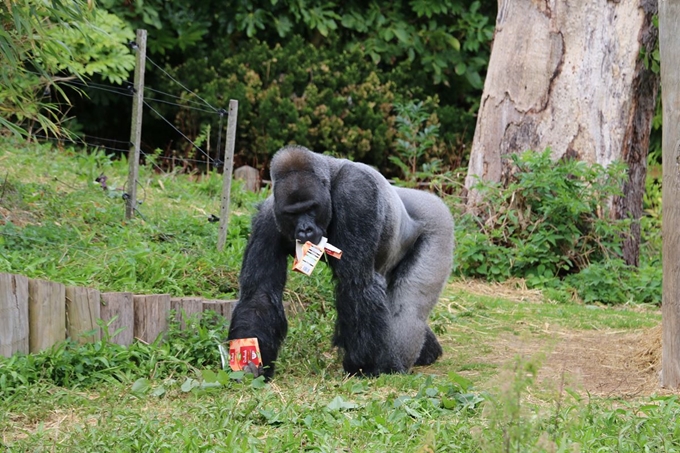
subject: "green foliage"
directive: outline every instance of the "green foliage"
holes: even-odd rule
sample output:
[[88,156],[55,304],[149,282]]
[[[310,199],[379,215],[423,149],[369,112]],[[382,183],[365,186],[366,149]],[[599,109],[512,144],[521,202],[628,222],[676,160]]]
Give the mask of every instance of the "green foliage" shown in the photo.
[[[607,168],[570,159],[552,162],[550,149],[540,153],[530,151],[510,156],[512,166],[506,186],[482,182],[474,186],[484,199],[479,216],[466,219],[474,222],[479,232],[471,237],[461,237],[462,272],[501,278],[515,276],[524,278],[559,277],[584,269],[593,261],[601,261],[620,253],[620,237],[626,226],[625,222],[613,222],[609,220],[607,200],[618,192],[625,173],[620,165],[612,165]],[[489,253],[498,260],[487,258]]]
[[610,452],[663,451],[677,448],[668,441],[668,436],[674,437],[679,430],[675,424],[669,425],[668,420],[676,420],[680,415],[680,407],[676,396],[653,397],[635,401],[623,401],[607,402],[590,396],[586,399],[573,389],[560,389],[550,407],[538,407],[530,402],[529,394],[533,398],[547,390],[543,384],[538,385],[537,378],[540,362],[534,358],[527,360],[517,358],[512,369],[508,370],[497,396],[489,401],[486,407],[489,422],[488,427],[480,430],[481,452],[506,452],[589,451]]
[[[62,102],[70,106],[70,100],[59,87],[59,82],[98,74],[112,83],[122,83],[134,66],[134,59],[125,45],[134,35],[120,19],[108,13],[96,10],[86,0],[70,0],[63,2],[44,2],[32,0],[6,2],[0,10],[0,78],[0,124],[19,134],[26,133],[25,127],[33,128],[35,122],[38,128],[56,135],[61,134],[60,123],[66,111],[60,111],[57,102]],[[44,98],[50,93],[51,88],[58,100]]]
[[540,365],[538,359],[534,358],[528,360],[516,358],[511,369],[504,371],[507,375],[497,398],[490,402],[490,417],[489,429],[483,431],[482,435],[485,451],[509,452],[518,451],[526,451],[528,446],[538,437],[534,431],[536,425],[526,422],[531,415],[523,397],[535,383]]
[[[438,140],[439,124],[427,124],[431,117],[424,107],[423,102],[416,102],[412,101],[404,104],[395,104],[397,131],[396,150],[398,154],[389,156],[389,160],[399,167],[405,180],[413,184],[419,179],[425,178],[430,179],[440,168],[441,160],[429,155]],[[422,172],[418,171],[420,163],[423,163]]]
[[552,162],[549,149],[541,153],[531,151],[511,156],[507,185],[480,183],[476,185],[484,200],[479,207],[479,215],[465,215],[460,221],[457,235],[456,270],[463,275],[494,280],[504,280],[511,277],[524,278],[531,287],[563,288],[552,295],[561,299],[568,299],[571,291],[576,292],[583,300],[616,303],[632,301],[655,302],[659,301],[660,279],[655,271],[640,272],[627,268],[620,260],[622,239],[630,224],[625,220],[611,220],[609,213],[609,198],[618,194],[626,171],[620,164],[612,164],[608,168],[568,159]]
[[86,30],[79,29],[82,25],[76,24],[80,27],[66,26],[63,22],[50,33],[50,40],[44,43],[37,60],[51,73],[64,72],[84,77],[99,75],[103,79],[114,84],[123,84],[134,70],[135,58],[126,44],[135,39],[135,33],[119,18],[104,11],[94,10]]
[[[446,0],[437,3],[413,2],[386,6],[379,2],[338,2],[323,0],[304,3],[275,0],[254,0],[227,3],[208,0],[203,2],[143,0],[123,4],[112,0],[103,0],[103,7],[126,20],[132,28],[150,28],[148,45],[151,57],[182,82],[216,107],[224,107],[228,98],[239,99],[238,157],[257,167],[268,161],[274,149],[294,141],[320,151],[338,153],[391,171],[386,157],[394,152],[395,126],[392,104],[413,99],[429,99],[429,107],[437,116],[442,131],[436,145],[444,167],[458,168],[466,158],[466,144],[471,138],[493,31],[494,5],[468,0]],[[219,118],[165,105],[154,105],[192,140],[209,124],[216,131]],[[75,112],[84,129],[96,137],[110,131],[111,115],[106,116],[106,104],[101,111]],[[146,85],[183,98],[183,105],[196,100],[162,75],[155,67],[148,67]],[[145,119],[145,138],[154,148],[168,149],[168,135],[153,117]],[[183,143],[170,145],[174,156],[192,157]],[[210,138],[215,146],[217,133]]]
[[563,283],[565,288],[575,291],[585,303],[600,302],[605,302],[617,304],[631,302],[656,304],[660,303],[662,288],[662,269],[660,265],[644,265],[639,269],[626,265],[622,259],[612,259],[593,263],[576,274],[567,275]]
[[[394,84],[381,82],[372,65],[362,59],[358,53],[340,55],[327,49],[315,47],[298,38],[294,38],[285,46],[272,46],[252,40],[244,45],[241,52],[234,54],[225,49],[221,58],[215,62],[215,66],[206,67],[202,59],[190,59],[180,67],[175,75],[192,86],[202,86],[201,97],[218,106],[224,93],[242,101],[239,106],[239,136],[236,142],[238,154],[253,162],[267,162],[273,153],[286,143],[300,143],[318,151],[324,151],[370,162],[379,165],[384,163],[392,145],[395,134],[392,106],[395,98]],[[198,131],[199,125],[215,119],[210,116],[198,113],[180,112],[176,119]]]
[[[132,2],[122,2],[115,0],[101,0],[97,3],[104,9],[113,13],[118,17],[123,19],[134,29],[145,29],[149,31],[150,38],[147,46],[150,52],[162,55],[176,48],[184,52],[202,44],[213,43],[219,38],[210,36],[211,19],[218,8],[223,9],[224,5],[218,2],[207,1],[203,2],[180,1],[166,2],[162,0],[139,0]],[[210,38],[206,40],[206,34]]]
[[451,84],[452,78],[480,90],[488,56],[488,46],[493,34],[493,9],[479,1],[445,0],[437,2],[419,1],[392,4],[387,7],[378,1],[364,2],[351,1],[340,4],[330,0],[315,0],[307,3],[273,0],[253,0],[226,4],[215,1],[206,1],[199,4],[185,0],[169,3],[158,0],[141,0],[129,5],[109,0],[103,0],[102,6],[127,20],[137,28],[153,28],[154,39],[148,45],[153,53],[165,53],[179,47],[183,51],[207,51],[227,39],[232,44],[257,39],[273,45],[280,42],[284,47],[289,40],[299,37],[315,45],[334,45],[338,52],[358,50],[375,64],[388,69],[403,64],[415,66],[436,84]]
[[203,368],[215,368],[222,365],[217,345],[225,340],[228,325],[222,317],[207,311],[200,319],[189,318],[186,329],[182,331],[172,312],[168,330],[163,337],[151,344],[136,341],[128,347],[109,342],[109,338],[117,332],[108,332],[108,326],[100,322],[104,337],[103,341],[81,344],[68,340],[40,353],[27,355],[17,354],[10,358],[0,358],[0,395],[8,400],[39,383],[71,388],[78,387],[91,387],[105,382],[124,383],[137,382],[132,392],[140,392],[141,379],[165,379],[175,374],[192,374]]
[[[435,310],[447,313],[450,330],[440,336],[446,348],[455,345],[435,366],[415,369],[417,373],[364,378],[346,376],[337,365],[327,366],[322,374],[315,372],[296,356],[313,356],[335,354],[327,343],[307,343],[294,339],[299,335],[312,342],[310,320],[323,330],[332,329],[332,319],[322,314],[325,294],[317,298],[314,316],[290,316],[291,330],[282,351],[294,349],[270,385],[247,375],[221,370],[219,364],[191,367],[193,359],[177,361],[163,352],[165,345],[146,345],[154,353],[159,372],[148,372],[152,362],[142,362],[141,371],[135,371],[136,361],[120,364],[132,373],[119,378],[106,378],[107,369],[95,373],[100,382],[72,380],[70,386],[57,386],[45,379],[0,391],[0,432],[3,451],[16,452],[48,450],[63,453],[74,451],[118,452],[123,451],[306,451],[422,451],[506,452],[587,451],[630,453],[642,451],[673,451],[678,449],[680,409],[677,396],[603,397],[570,387],[570,379],[551,378],[552,372],[543,373],[537,359],[511,359],[501,373],[493,344],[506,346],[508,337],[524,340],[523,346],[545,341],[544,322],[560,330],[605,330],[603,337],[611,337],[610,330],[634,332],[660,324],[659,311],[625,307],[615,310],[578,305],[519,301],[468,293],[460,285],[460,293],[447,292],[451,305],[439,304]],[[198,344],[197,352],[184,356],[200,358],[211,341],[210,335],[185,332],[178,342],[191,351]],[[0,358],[0,375],[8,362],[10,371],[31,375],[32,369],[17,365],[24,358],[14,361]],[[103,346],[96,357],[112,361],[113,350]],[[90,355],[86,345],[72,354]]]
[[[387,451],[593,451],[604,452],[673,451],[679,448],[680,405],[676,396],[622,398],[583,397],[565,381],[538,380],[539,360],[514,360],[510,375],[500,374],[500,389],[493,386],[499,367],[495,347],[509,337],[539,342],[556,330],[636,330],[659,326],[659,311],[625,307],[613,310],[604,307],[508,300],[447,288],[433,315],[432,324],[447,352],[433,367],[417,368],[413,374],[385,375],[372,379],[345,376],[331,342],[335,314],[330,271],[322,264],[311,278],[291,274],[284,297],[299,313],[289,318],[289,335],[280,354],[276,379],[271,383],[222,369],[217,343],[223,341],[228,327],[223,319],[209,312],[182,331],[174,320],[162,342],[123,347],[109,343],[110,331],[101,342],[79,345],[69,341],[43,353],[0,358],[0,446],[3,451],[207,451]],[[236,291],[228,275],[236,276],[254,205],[265,193],[257,196],[234,189],[227,249],[222,255],[214,251],[215,226],[205,220],[218,206],[220,175],[160,175],[143,166],[139,175],[142,218],[125,223],[121,196],[127,162],[110,160],[103,152],[56,151],[47,146],[21,144],[0,137],[0,270],[49,278],[66,283],[113,286],[129,291],[156,292],[157,288],[176,288],[178,295],[215,295]],[[622,275],[621,285],[632,284],[620,262],[592,260],[586,270]],[[647,267],[640,270],[636,292],[653,291],[660,280]],[[106,192],[92,181],[102,173],[109,177]],[[532,183],[549,195],[541,176],[534,174]],[[646,207],[653,210],[658,193],[650,191]],[[617,282],[606,280],[601,286],[612,290]],[[515,173],[516,185],[531,185]],[[532,210],[561,213],[532,204]]]
[[[266,193],[257,195],[243,191],[238,183],[233,187],[230,226],[224,253],[217,252],[216,245],[218,224],[207,221],[211,214],[219,214],[220,175],[213,173],[203,176],[200,183],[195,183],[186,175],[155,175],[148,166],[141,168],[139,194],[141,204],[137,218],[124,224],[124,202],[122,196],[127,177],[127,161],[113,161],[103,153],[55,152],[47,146],[22,146],[10,153],[12,142],[5,140],[0,156],[8,166],[0,185],[0,206],[7,209],[0,218],[0,272],[9,272],[71,284],[96,287],[105,291],[136,291],[140,293],[165,293],[213,298],[232,297],[236,294],[238,268],[250,229],[250,213]],[[104,190],[93,181],[101,174],[107,176],[108,189]],[[52,175],[44,179],[34,177],[43,174]]]

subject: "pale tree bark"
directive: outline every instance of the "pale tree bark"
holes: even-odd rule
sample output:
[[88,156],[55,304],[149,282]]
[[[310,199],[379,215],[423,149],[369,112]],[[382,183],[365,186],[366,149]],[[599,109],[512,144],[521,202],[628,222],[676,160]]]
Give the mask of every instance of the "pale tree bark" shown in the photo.
[[659,9],[659,20],[663,117],[663,133],[662,146],[663,150],[662,227],[663,243],[662,350],[662,362],[661,385],[667,388],[680,388],[680,36],[677,28],[680,23],[680,0],[660,0]]
[[658,76],[643,67],[640,61],[641,50],[651,52],[656,39],[656,30],[652,25],[652,16],[656,14],[657,0],[579,1],[557,0],[499,0],[495,37],[475,132],[466,184],[468,191],[468,205],[471,209],[480,202],[479,195],[473,188],[478,179],[499,182],[507,170],[505,155],[531,149],[539,151],[551,147],[553,158],[572,157],[605,166],[616,160],[624,160],[629,166],[630,178],[623,188],[625,197],[612,203],[615,216],[634,218],[634,226],[626,243],[626,261],[637,265],[639,250],[639,219],[641,215],[650,129],[658,87]]

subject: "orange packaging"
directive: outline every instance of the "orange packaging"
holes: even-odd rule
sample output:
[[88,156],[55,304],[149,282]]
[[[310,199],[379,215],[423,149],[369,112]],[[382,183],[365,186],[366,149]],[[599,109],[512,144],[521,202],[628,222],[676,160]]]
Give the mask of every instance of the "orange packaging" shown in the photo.
[[342,255],[342,251],[336,247],[328,243],[327,238],[323,237],[318,244],[314,244],[308,241],[303,244],[298,241],[296,245],[296,253],[293,265],[293,270],[303,273],[309,276],[312,272],[323,255],[324,252],[337,259],[340,259]]
[[261,363],[261,355],[257,338],[245,338],[243,339],[234,339],[230,341],[229,352],[229,362],[230,368],[234,371],[239,371],[243,369],[251,362],[257,367],[259,367]]

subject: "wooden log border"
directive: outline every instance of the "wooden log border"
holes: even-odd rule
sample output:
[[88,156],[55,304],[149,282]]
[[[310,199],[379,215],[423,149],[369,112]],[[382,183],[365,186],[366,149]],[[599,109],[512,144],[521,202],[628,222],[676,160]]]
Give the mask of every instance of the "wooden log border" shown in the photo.
[[187,328],[187,320],[191,317],[200,317],[204,311],[213,310],[230,322],[236,300],[208,300],[198,297],[172,297],[168,294],[138,295],[128,292],[101,292],[92,288],[65,285],[45,280],[31,279],[20,275],[0,273],[0,356],[9,357],[18,353],[36,353],[50,348],[68,338],[79,343],[94,342],[103,339],[127,347],[137,340],[152,344],[167,331],[169,312],[173,310],[182,330]]

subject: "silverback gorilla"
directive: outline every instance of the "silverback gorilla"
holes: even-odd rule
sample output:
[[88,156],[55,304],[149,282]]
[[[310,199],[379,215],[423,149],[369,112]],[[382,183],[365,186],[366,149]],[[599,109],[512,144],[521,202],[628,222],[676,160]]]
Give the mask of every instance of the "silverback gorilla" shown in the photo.
[[228,339],[258,337],[265,378],[272,378],[278,352],[287,332],[287,322],[282,303],[282,295],[287,278],[288,256],[294,253],[296,240],[317,244],[324,235],[331,244],[343,250],[342,258],[329,260],[334,276],[337,317],[333,342],[342,352],[344,371],[353,374],[373,375],[408,371],[413,365],[430,365],[442,355],[442,348],[426,321],[451,271],[453,248],[453,221],[450,211],[438,197],[424,191],[394,187],[378,172],[366,165],[315,153],[301,146],[287,146],[278,151],[271,162],[272,195],[263,202],[253,219],[251,236],[245,251],[240,277],[240,296],[233,312]]

